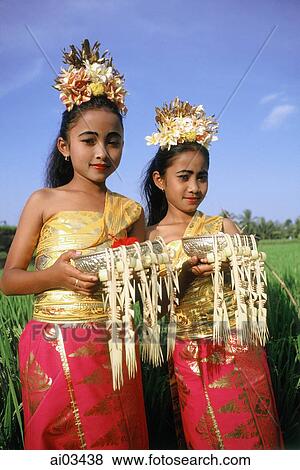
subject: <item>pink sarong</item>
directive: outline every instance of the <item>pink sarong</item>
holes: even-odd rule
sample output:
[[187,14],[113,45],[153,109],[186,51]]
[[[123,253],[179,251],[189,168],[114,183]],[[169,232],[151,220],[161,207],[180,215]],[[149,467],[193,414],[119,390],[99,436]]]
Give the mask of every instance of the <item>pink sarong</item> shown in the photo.
[[137,359],[138,372],[135,379],[128,379],[127,368],[123,363],[124,385],[120,390],[113,391],[110,361],[107,342],[107,333],[105,328],[90,324],[85,327],[63,328],[57,325],[30,320],[20,338],[19,357],[23,399],[25,434],[25,449],[148,449],[148,440],[141,377],[140,363]]
[[174,354],[174,370],[177,384],[183,429],[188,449],[283,449],[283,442],[272,389],[265,351],[260,347],[239,347],[234,340],[226,347],[222,346],[214,346],[210,339],[183,340],[177,339]]

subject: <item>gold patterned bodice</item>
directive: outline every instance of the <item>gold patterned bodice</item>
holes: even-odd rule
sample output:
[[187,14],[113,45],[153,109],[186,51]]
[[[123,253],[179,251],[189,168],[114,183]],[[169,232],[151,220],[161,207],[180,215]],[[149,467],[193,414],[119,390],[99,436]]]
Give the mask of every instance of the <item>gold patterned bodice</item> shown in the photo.
[[[61,254],[69,250],[79,250],[84,254],[97,251],[111,245],[115,238],[127,237],[127,230],[141,215],[141,206],[136,202],[116,193],[107,191],[105,201],[104,213],[92,211],[60,211],[47,220],[42,227],[36,251],[35,270],[42,270],[48,268],[55,263]],[[34,303],[33,316],[34,320],[62,323],[101,321],[106,319],[106,314],[104,310],[101,292],[91,295],[85,295],[63,289],[52,289],[36,295]]]
[[[213,301],[214,297],[212,281],[211,277],[195,277],[180,300],[180,305],[176,308],[177,326],[177,337],[184,339],[193,339],[212,336],[213,326]],[[208,216],[198,211],[196,211],[184,234],[185,237],[200,235],[215,234],[222,231],[222,224],[223,218],[219,216]],[[225,276],[224,297],[226,303],[231,327],[234,326],[235,320],[234,308],[235,304],[235,299],[228,280],[227,281]],[[176,267],[180,270],[182,264],[190,257],[184,252],[181,240],[175,240],[168,243],[168,246],[174,250],[175,255],[173,261]]]

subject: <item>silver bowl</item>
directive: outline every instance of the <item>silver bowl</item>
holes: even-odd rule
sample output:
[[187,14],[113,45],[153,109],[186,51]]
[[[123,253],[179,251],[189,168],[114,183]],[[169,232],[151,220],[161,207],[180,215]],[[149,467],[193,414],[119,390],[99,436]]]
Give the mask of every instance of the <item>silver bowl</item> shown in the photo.
[[[106,269],[107,265],[106,260],[105,249],[100,251],[96,251],[92,253],[81,255],[73,259],[76,268],[83,272],[87,273],[91,273],[98,274],[99,270]],[[159,242],[154,240],[151,244],[152,244],[152,249],[155,254],[159,254],[163,253],[163,245]],[[126,250],[128,255],[133,257],[138,258],[138,256],[134,245],[127,245]],[[150,253],[149,247],[147,243],[143,242],[140,245],[142,257]],[[117,248],[113,248],[115,262],[121,259],[121,256],[119,247],[115,247]]]
[[[213,240],[214,238],[217,242],[218,251],[224,249],[227,245],[226,239],[223,234],[218,234],[213,236],[211,235],[202,235],[191,237],[184,237],[182,240],[184,250],[187,255],[191,256],[206,257],[207,254],[213,250]],[[253,246],[252,239],[247,235],[239,235],[242,246],[249,245],[252,250]],[[237,246],[236,240],[234,236],[231,236],[234,246]]]

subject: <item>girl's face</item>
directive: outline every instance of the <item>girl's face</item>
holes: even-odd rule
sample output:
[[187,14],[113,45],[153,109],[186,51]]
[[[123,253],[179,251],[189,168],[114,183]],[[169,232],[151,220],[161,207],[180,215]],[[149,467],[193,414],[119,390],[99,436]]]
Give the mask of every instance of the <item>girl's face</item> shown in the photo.
[[109,175],[113,173],[117,168],[120,162],[124,142],[123,137],[123,128],[117,115],[107,109],[103,108],[84,111],[82,115],[70,129],[68,135],[68,143],[61,138],[58,139],[58,148],[64,156],[70,155],[74,171],[74,177],[87,179],[96,183],[103,183]]
[[169,206],[185,213],[193,213],[206,195],[208,188],[208,168],[206,159],[200,151],[188,150],[173,157],[171,164],[167,169],[162,178],[157,171],[153,173],[153,178],[156,185],[165,191],[166,198]]

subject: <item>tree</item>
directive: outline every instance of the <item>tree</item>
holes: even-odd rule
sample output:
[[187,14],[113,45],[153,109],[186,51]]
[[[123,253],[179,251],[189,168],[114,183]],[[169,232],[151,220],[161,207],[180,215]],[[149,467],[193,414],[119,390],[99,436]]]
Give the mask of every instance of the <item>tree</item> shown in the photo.
[[249,209],[244,209],[243,214],[239,216],[238,220],[241,227],[243,231],[243,233],[248,234],[255,234],[257,229],[255,221],[256,217],[252,218],[252,211]]

